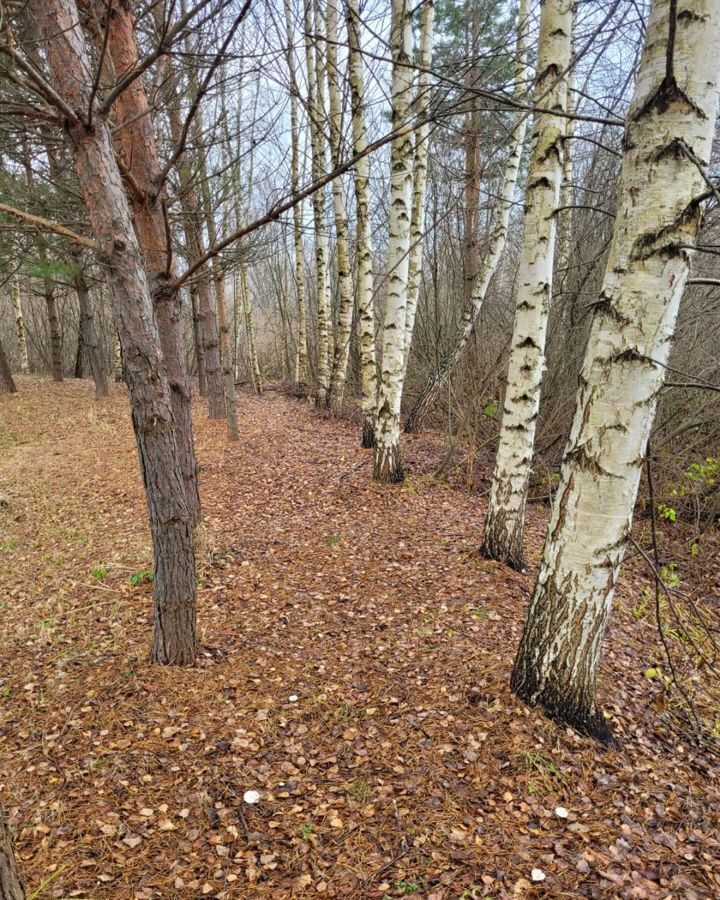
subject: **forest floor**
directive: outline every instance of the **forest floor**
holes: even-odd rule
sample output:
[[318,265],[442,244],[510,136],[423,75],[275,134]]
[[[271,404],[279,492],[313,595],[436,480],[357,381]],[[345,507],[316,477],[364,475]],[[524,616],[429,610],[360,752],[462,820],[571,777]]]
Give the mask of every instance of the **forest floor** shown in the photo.
[[[149,665],[152,585],[142,575],[153,567],[145,509],[124,390],[96,403],[88,383],[19,378],[19,395],[0,399],[0,777],[3,803],[17,826],[17,851],[32,898],[360,898],[413,896],[434,900],[518,897],[707,898],[720,896],[720,767],[716,753],[696,749],[669,723],[661,680],[646,673],[661,662],[655,623],[639,601],[651,583],[638,555],[625,566],[607,644],[600,697],[622,749],[608,752],[526,708],[509,691],[508,678],[536,568],[548,509],[534,504],[528,521],[529,572],[518,574],[477,556],[485,507],[481,496],[441,483],[430,474],[443,455],[442,437],[430,434],[404,440],[410,477],[402,487],[379,486],[371,480],[371,453],[359,449],[356,425],[324,418],[306,404],[276,394],[239,397],[240,441],[228,445],[222,423],[209,422],[199,404],[194,413],[206,528],[200,566],[199,627],[202,649],[196,667],[178,670]],[[718,558],[703,554],[703,590],[720,594]],[[257,806],[242,803],[248,789],[261,793]]]

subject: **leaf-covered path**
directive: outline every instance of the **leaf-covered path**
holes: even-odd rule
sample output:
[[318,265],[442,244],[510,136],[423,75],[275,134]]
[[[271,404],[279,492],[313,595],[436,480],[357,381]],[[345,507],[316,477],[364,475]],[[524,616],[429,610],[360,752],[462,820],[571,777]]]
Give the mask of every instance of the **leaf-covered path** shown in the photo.
[[[657,726],[656,687],[644,676],[656,650],[653,625],[630,614],[644,575],[627,567],[608,644],[603,703],[624,749],[607,753],[518,704],[506,685],[532,579],[477,557],[485,502],[419,473],[434,446],[432,437],[409,439],[407,457],[412,475],[404,486],[388,488],[371,482],[371,454],[358,448],[356,426],[322,418],[307,405],[275,395],[239,398],[239,444],[227,444],[222,423],[208,422],[199,406],[195,415],[206,529],[200,558],[199,629],[203,649],[196,667],[185,670],[150,667],[151,587],[142,576],[152,565],[141,489],[123,390],[101,403],[91,400],[87,383],[56,384],[21,377],[19,396],[0,399],[0,780],[3,802],[19,826],[17,849],[29,888],[54,875],[37,897],[148,898],[236,897],[241,898],[417,896],[435,900],[482,897],[712,897],[720,895],[720,772],[717,765]],[[545,512],[532,509],[529,536],[536,560]],[[242,803],[248,790],[261,794],[257,806]]]

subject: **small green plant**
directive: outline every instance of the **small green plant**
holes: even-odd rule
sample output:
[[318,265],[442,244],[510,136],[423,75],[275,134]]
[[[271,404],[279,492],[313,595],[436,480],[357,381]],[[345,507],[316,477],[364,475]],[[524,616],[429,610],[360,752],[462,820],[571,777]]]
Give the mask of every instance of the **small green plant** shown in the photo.
[[673,507],[669,506],[664,503],[660,503],[658,506],[658,511],[662,519],[669,522],[674,523],[677,521],[677,511]]
[[6,698],[8,698],[11,696],[12,692],[11,688],[6,686],[2,688],[2,696]]
[[458,900],[477,900],[481,895],[482,886],[476,884],[472,884],[471,886],[463,891]]
[[553,759],[535,751],[530,750],[525,753],[526,766],[529,771],[534,771],[546,777],[565,783],[567,779]]
[[314,832],[314,826],[311,822],[307,822],[302,826],[301,831],[301,835],[304,841],[308,841],[310,837]]
[[128,577],[127,582],[131,585],[135,587],[145,583],[154,581],[154,572],[151,570],[140,570],[133,573]]
[[402,894],[407,895],[415,893],[419,891],[421,886],[420,883],[414,880],[396,880],[393,887]]
[[497,402],[495,398],[490,398],[484,402],[483,409],[484,414],[489,417],[494,416],[497,410]]
[[339,535],[334,533],[331,533],[326,537],[325,542],[328,547],[336,547],[340,545],[341,539]]
[[365,779],[359,779],[352,784],[349,790],[350,795],[359,802],[366,802],[370,794],[370,785]]
[[107,575],[109,571],[107,567],[103,565],[99,565],[92,569],[91,575],[94,579],[99,580],[104,579]]
[[672,676],[668,675],[663,672],[662,668],[658,666],[659,667],[650,667],[644,672],[647,679],[652,681],[655,680],[661,682],[667,689],[672,682]]
[[680,578],[677,571],[678,567],[676,563],[672,562],[661,568],[661,578],[664,584],[670,589],[676,588],[680,583]]

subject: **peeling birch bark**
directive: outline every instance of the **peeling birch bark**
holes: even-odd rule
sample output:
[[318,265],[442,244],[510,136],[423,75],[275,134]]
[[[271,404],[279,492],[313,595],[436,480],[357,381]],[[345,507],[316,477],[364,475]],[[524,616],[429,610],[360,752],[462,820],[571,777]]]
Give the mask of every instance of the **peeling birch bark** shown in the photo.
[[702,175],[682,150],[686,145],[704,166],[709,162],[718,104],[720,8],[715,0],[654,0],[634,94],[627,120],[617,217],[603,285],[595,310],[579,386],[576,409],[541,561],[541,567],[512,674],[511,687],[525,702],[541,705],[549,715],[603,741],[613,741],[596,700],[596,681],[601,659],[601,645],[610,613],[614,588],[628,540],[644,455],[660,392],[691,257],[701,222],[701,209],[695,198],[705,189]]
[[357,322],[360,356],[361,407],[363,422],[361,445],[366,448],[374,447],[378,378],[375,347],[375,318],[373,292],[373,264],[372,233],[369,212],[369,162],[367,156],[362,156],[367,146],[367,138],[364,117],[365,92],[360,23],[357,0],[347,0],[347,20],[353,144],[354,153],[359,157],[354,169],[354,182],[356,205],[357,305],[358,311]]
[[[490,284],[502,257],[506,244],[513,198],[516,188],[526,131],[527,116],[520,113],[510,136],[510,151],[505,167],[502,186],[488,248],[473,286],[470,304],[465,307],[460,325],[450,350],[432,371],[408,415],[404,428],[407,433],[417,432],[435,403],[446,381],[466,351]],[[518,16],[516,51],[515,99],[521,100],[527,78],[527,0],[521,0]]]
[[[407,130],[391,142],[390,164],[389,233],[387,286],[383,332],[383,344],[375,439],[374,478],[382,482],[401,482],[404,476],[400,452],[400,418],[404,365],[413,175],[413,141],[411,132]],[[400,130],[408,123],[412,96],[412,39],[411,20],[407,0],[392,0],[391,49],[393,64],[391,97],[392,111],[391,126],[394,133]]]
[[524,228],[516,292],[515,317],[501,421],[499,442],[485,525],[484,554],[518,569],[524,566],[523,548],[524,516],[533,452],[542,378],[545,368],[545,341],[551,295],[556,228],[556,216],[561,183],[565,118],[552,113],[565,111],[567,100],[567,81],[557,77],[568,68],[571,56],[572,0],[544,0],[541,6],[536,92],[549,112],[536,115],[533,124],[533,138],[526,190]]

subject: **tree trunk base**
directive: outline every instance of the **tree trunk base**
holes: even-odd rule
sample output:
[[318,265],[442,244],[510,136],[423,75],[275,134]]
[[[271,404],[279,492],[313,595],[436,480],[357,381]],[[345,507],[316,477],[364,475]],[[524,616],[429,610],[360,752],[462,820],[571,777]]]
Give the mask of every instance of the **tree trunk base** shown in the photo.
[[361,447],[365,449],[373,449],[376,443],[374,421],[364,421],[363,426],[361,442]]
[[399,483],[403,482],[405,475],[401,462],[399,445],[395,444],[389,447],[384,447],[376,445],[375,449],[374,470],[373,476],[375,480],[384,483]]
[[511,678],[510,686],[516,696],[531,707],[540,707],[551,720],[570,727],[577,732],[590,738],[611,749],[619,749],[619,744],[609,728],[602,714],[588,709],[581,703],[574,703],[570,700],[559,698],[547,688],[538,694],[536,685],[528,683],[531,679],[523,678],[518,672],[517,662]]
[[494,513],[489,510],[486,522],[484,540],[479,552],[484,558],[506,564],[512,569],[519,572],[525,571],[525,563],[523,549],[523,529],[521,524],[519,528],[509,529],[507,519],[503,513]]

